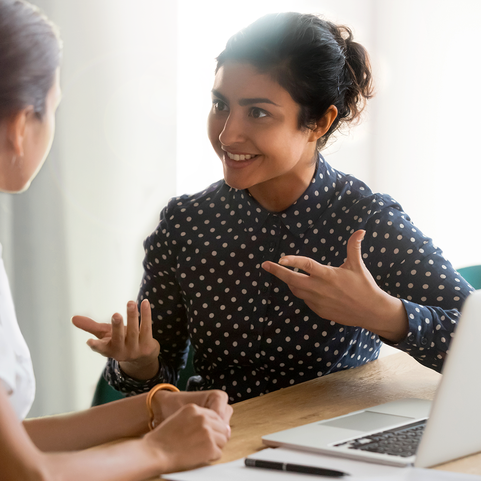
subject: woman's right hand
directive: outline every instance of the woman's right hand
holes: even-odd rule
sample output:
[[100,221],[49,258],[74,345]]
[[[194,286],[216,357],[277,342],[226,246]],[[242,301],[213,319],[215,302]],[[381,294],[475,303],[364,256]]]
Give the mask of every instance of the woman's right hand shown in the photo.
[[132,301],[127,302],[127,323],[125,327],[121,314],[115,313],[112,317],[111,324],[105,323],[99,323],[88,317],[82,316],[73,316],[72,321],[75,326],[96,336],[98,339],[89,339],[86,344],[94,351],[106,357],[116,359],[125,373],[134,379],[145,380],[153,378],[159,370],[159,363],[158,359],[160,348],[158,341],[153,338],[151,312],[149,301],[145,298],[140,305],[140,323],[136,303]]
[[157,427],[143,438],[159,460],[160,474],[191,469],[219,459],[222,453],[222,449],[230,438],[230,426],[213,410],[201,407],[195,404],[187,404],[165,420]]

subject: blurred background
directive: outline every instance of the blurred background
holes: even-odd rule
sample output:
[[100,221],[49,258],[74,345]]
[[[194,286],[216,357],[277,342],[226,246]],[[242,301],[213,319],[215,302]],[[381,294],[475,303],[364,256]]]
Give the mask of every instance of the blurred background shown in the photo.
[[160,210],[173,195],[196,192],[222,177],[222,169],[207,140],[206,125],[216,58],[231,35],[265,13],[290,10],[320,14],[328,19],[352,27],[356,39],[370,51],[378,94],[369,104],[362,124],[339,136],[324,154],[331,166],[365,180],[373,190],[393,194],[425,234],[433,238],[456,268],[481,263],[478,241],[481,231],[476,212],[479,195],[479,155],[477,147],[481,101],[478,92],[481,67],[479,63],[481,4],[478,0],[246,0],[240,2],[181,0],[33,0],[58,25],[65,45],[61,79],[63,99],[57,115],[57,134],[49,159],[28,192],[20,196],[0,194],[0,240],[21,327],[32,353],[37,380],[37,396],[30,417],[88,407],[105,360],[84,345],[89,336],[75,329],[69,321],[74,314],[88,315],[106,323],[115,311],[124,313],[127,300],[135,299],[142,274],[143,240],[156,226]]

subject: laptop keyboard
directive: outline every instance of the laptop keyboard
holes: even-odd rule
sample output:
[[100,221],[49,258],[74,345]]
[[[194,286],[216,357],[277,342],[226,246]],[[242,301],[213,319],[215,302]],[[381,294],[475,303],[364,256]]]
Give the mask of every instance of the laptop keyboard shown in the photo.
[[409,457],[415,454],[423,432],[427,419],[395,428],[372,434],[335,445],[337,447],[341,446],[353,449],[404,457]]

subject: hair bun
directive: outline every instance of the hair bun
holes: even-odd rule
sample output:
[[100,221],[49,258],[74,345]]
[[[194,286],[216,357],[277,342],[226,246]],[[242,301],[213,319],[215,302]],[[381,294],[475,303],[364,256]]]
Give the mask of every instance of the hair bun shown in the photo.
[[344,93],[344,110],[339,112],[340,118],[352,121],[358,120],[367,100],[373,97],[374,93],[374,89],[370,61],[369,56],[366,50],[362,45],[355,41],[352,31],[348,26],[334,26],[336,31],[333,33],[345,59],[343,74],[340,79],[339,86],[340,94]]

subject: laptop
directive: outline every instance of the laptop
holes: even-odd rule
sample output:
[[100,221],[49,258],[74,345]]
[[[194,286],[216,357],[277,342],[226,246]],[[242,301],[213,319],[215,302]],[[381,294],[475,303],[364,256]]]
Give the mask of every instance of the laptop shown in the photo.
[[397,466],[411,465],[426,468],[481,451],[481,364],[478,351],[481,347],[481,289],[470,294],[464,304],[442,371],[442,378],[433,401],[418,399],[405,399],[387,403],[345,415],[285,430],[261,437],[265,445],[273,447],[281,446]]

